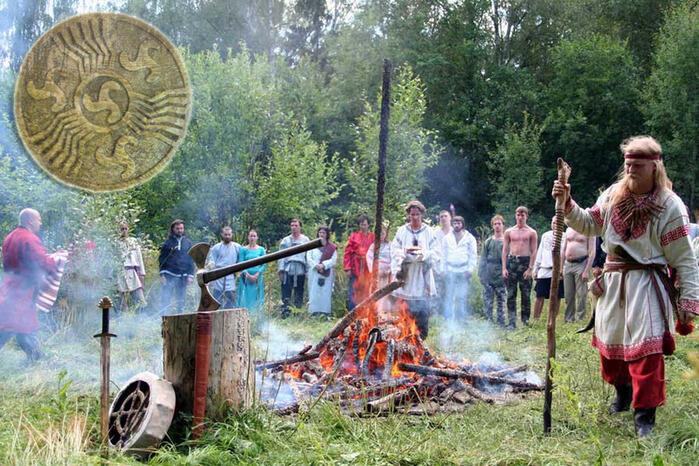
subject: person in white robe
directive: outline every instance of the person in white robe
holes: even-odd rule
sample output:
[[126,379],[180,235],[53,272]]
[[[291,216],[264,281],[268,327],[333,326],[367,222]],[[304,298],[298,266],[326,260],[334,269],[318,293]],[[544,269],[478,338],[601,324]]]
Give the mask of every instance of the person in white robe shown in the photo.
[[[391,244],[388,240],[389,230],[389,222],[384,222],[382,226],[380,241],[380,246],[378,260],[378,274],[379,276],[378,285],[379,290],[390,283],[392,277],[391,272]],[[391,309],[392,305],[391,296],[387,296],[380,299],[377,304],[380,311],[387,311]],[[374,246],[372,243],[367,252],[366,258],[368,270],[373,271],[374,261],[375,257],[374,250]]]
[[436,295],[434,272],[440,267],[441,253],[441,248],[432,228],[421,222],[426,209],[421,202],[414,200],[407,204],[408,223],[399,227],[391,244],[391,272],[393,276],[404,281],[404,285],[393,293],[395,297],[406,301],[410,311],[415,319],[422,338],[426,338],[428,334],[429,318],[429,299]]
[[334,270],[337,260],[337,250],[336,245],[329,241],[330,229],[325,226],[320,226],[317,231],[317,236],[323,243],[323,247],[311,250],[307,254],[309,288],[309,295],[308,310],[311,315],[322,315],[329,316],[331,312],[332,298],[332,294],[335,274]]
[[129,308],[129,302],[132,298],[138,300],[138,306],[143,307],[147,306],[144,293],[145,279],[146,272],[140,246],[138,242],[135,238],[129,236],[129,224],[123,221],[119,226],[119,231],[120,235],[117,241],[118,248],[121,255],[123,268],[117,275],[117,288],[120,294],[121,302],[120,310],[125,313]]
[[460,216],[454,216],[452,220],[453,230],[443,238],[443,244],[444,255],[443,259],[445,274],[444,304],[443,313],[448,320],[462,319],[468,317],[468,302],[470,279],[475,270],[477,262],[477,246],[476,241],[472,234],[465,230],[465,220]]
[[[566,198],[565,220],[568,225],[586,236],[602,236],[607,257],[603,273],[590,288],[599,297],[596,308],[592,344],[600,353],[603,380],[615,386],[616,397],[609,409],[610,413],[625,411],[633,406],[636,432],[639,437],[649,436],[655,424],[656,407],[665,402],[664,355],[674,352],[674,315],[679,317],[678,329],[681,334],[699,312],[699,269],[690,244],[687,212],[680,198],[673,192],[663,164],[661,147],[652,137],[638,136],[626,140],[621,146],[625,161],[620,180],[604,192],[592,208],[582,210],[570,197],[570,186],[555,181],[552,195]],[[679,286],[678,301],[671,298],[675,291],[667,272],[668,265],[676,270]],[[674,302],[678,308],[673,312]]]

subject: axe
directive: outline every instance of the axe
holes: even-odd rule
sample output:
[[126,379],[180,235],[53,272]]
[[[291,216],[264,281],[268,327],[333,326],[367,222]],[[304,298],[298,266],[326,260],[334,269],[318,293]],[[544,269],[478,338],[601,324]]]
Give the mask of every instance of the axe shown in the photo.
[[203,430],[203,424],[206,408],[206,399],[208,383],[208,375],[210,363],[211,331],[211,311],[219,310],[220,304],[210,293],[206,285],[213,281],[244,270],[321,247],[322,243],[320,238],[307,243],[287,248],[246,261],[208,271],[204,270],[206,260],[211,246],[206,243],[198,243],[192,246],[188,253],[195,263],[197,270],[196,279],[201,291],[199,306],[197,310],[195,345],[195,376],[194,385],[193,428],[192,432],[193,438],[199,438]]

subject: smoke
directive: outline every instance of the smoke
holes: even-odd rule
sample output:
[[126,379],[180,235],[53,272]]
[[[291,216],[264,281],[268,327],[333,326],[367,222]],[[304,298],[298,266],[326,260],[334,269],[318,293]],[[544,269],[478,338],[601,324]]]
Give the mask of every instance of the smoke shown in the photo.
[[437,324],[429,331],[435,334],[437,345],[436,349],[450,359],[456,361],[478,359],[486,351],[498,342],[498,335],[493,324],[488,321],[473,318],[464,320],[448,319],[432,319]]
[[292,356],[300,351],[305,345],[304,340],[291,334],[291,332],[272,320],[264,320],[258,325],[259,336],[256,340],[256,350],[258,355],[263,359],[268,361],[281,359]]
[[[40,331],[38,337],[41,343],[42,358],[36,362],[28,364],[24,354],[14,343],[7,344],[0,352],[0,373],[4,374],[5,383],[36,390],[52,386],[63,372],[66,380],[72,381],[72,387],[81,393],[93,393],[100,385],[100,339],[92,336],[101,332],[101,312],[95,307],[80,333],[74,330],[62,330],[55,332]],[[135,374],[144,371],[162,374],[162,342],[160,321],[159,317],[143,314],[122,314],[112,318],[110,325],[110,332],[118,336],[110,340],[111,352],[111,375],[112,391],[120,387]]]

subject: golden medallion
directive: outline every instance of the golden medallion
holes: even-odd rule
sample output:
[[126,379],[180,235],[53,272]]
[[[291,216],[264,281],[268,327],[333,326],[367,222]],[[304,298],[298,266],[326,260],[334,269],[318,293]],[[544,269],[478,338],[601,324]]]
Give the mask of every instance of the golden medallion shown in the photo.
[[18,130],[25,146],[39,166],[60,182],[90,191],[111,191],[129,188],[146,181],[158,173],[167,165],[185,134],[191,111],[191,92],[185,68],[177,50],[161,32],[143,21],[123,14],[91,13],[72,17],[56,25],[37,40],[23,61],[16,83],[14,107]]

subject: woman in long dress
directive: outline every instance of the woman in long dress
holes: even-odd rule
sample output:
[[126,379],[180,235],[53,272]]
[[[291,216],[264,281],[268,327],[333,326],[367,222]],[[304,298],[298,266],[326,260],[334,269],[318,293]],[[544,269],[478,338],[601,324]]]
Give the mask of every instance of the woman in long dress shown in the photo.
[[[260,265],[243,271],[239,274],[238,285],[237,306],[246,308],[251,312],[257,312],[261,307],[264,301],[264,283],[263,276],[266,265]],[[256,258],[266,254],[265,248],[257,244],[258,236],[256,230],[251,229],[248,234],[248,244],[241,248],[239,254],[239,260],[240,262]]]
[[[389,229],[389,224],[386,220],[382,226],[380,241],[380,246],[378,272],[379,276],[378,287],[379,289],[389,284],[391,280],[391,257],[390,242],[388,241]],[[392,301],[389,295],[379,300],[377,304],[380,310],[389,311],[392,307]],[[373,271],[374,257],[374,246],[372,243],[367,253],[366,258],[368,270]]]
[[308,307],[309,313],[313,314],[330,315],[331,309],[333,282],[334,284],[334,269],[337,259],[336,245],[329,241],[329,237],[330,231],[328,227],[322,226],[317,229],[317,237],[321,239],[323,247],[312,250],[307,253],[307,261],[309,269],[309,300]]

